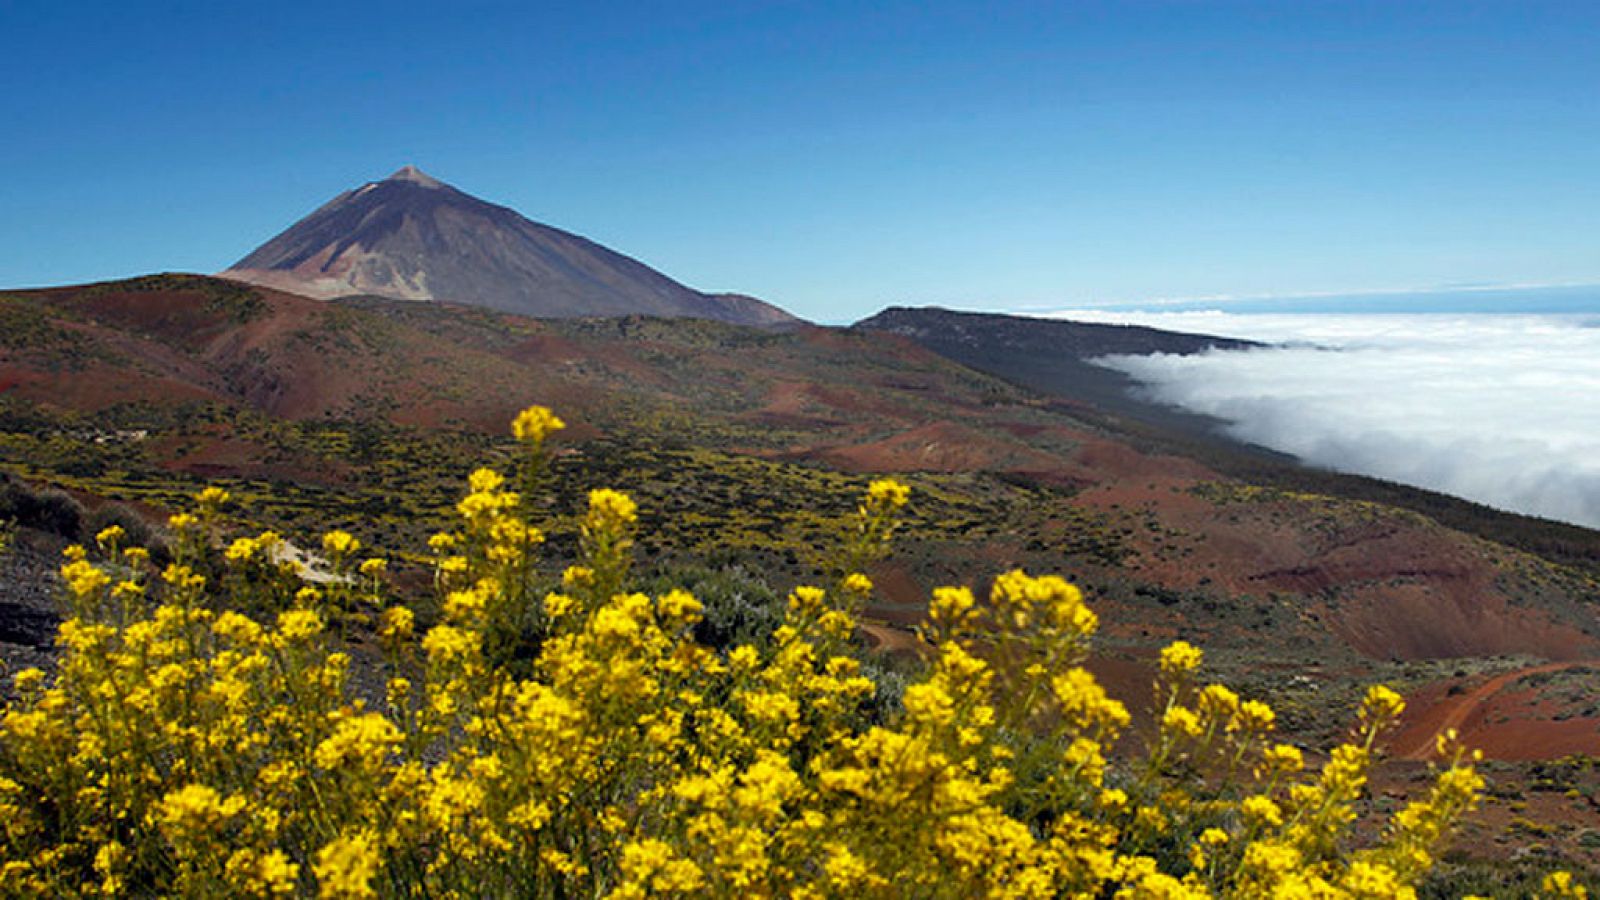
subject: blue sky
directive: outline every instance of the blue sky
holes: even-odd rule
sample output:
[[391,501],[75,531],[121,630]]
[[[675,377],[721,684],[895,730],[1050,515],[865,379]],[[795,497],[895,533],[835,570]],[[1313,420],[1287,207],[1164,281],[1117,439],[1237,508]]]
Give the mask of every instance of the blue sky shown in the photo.
[[0,123],[0,286],[64,283],[163,270],[217,271],[335,194],[411,162],[465,190],[626,252],[697,288],[752,292],[814,319],[845,321],[897,302],[1015,310],[1169,298],[1391,291],[1457,284],[1600,283],[1600,3],[1377,2],[944,4],[938,3],[532,4],[73,3],[0,1]]

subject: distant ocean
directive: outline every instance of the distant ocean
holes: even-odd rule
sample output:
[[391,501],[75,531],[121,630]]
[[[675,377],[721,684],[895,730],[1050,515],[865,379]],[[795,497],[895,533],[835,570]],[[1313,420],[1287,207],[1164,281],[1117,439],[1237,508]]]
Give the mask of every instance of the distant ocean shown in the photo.
[[1128,324],[1257,340],[1274,346],[1254,350],[1210,352],[1189,358],[1169,355],[1105,357],[1100,363],[1135,377],[1153,399],[1225,421],[1232,436],[1289,453],[1312,465],[1369,475],[1448,493],[1503,509],[1600,528],[1600,288],[1506,289],[1231,302],[1224,308],[1099,309],[1054,311],[1049,317]]

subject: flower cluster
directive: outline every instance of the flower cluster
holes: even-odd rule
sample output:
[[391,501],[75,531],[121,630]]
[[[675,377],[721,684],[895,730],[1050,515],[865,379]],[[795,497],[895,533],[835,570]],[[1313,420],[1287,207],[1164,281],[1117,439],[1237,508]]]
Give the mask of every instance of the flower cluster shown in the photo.
[[[902,710],[885,714],[853,645],[854,613],[874,589],[860,569],[882,552],[909,491],[887,478],[870,485],[832,588],[796,587],[781,625],[766,640],[715,651],[693,640],[701,604],[681,589],[652,596],[631,590],[627,571],[638,510],[623,493],[594,491],[581,523],[583,559],[542,590],[533,560],[543,533],[529,518],[530,503],[492,470],[475,472],[458,527],[431,540],[440,615],[435,624],[385,598],[382,561],[354,562],[360,542],[337,531],[322,541],[336,578],[309,589],[239,574],[270,556],[276,535],[227,543],[222,570],[200,564],[225,495],[202,495],[200,512],[178,523],[188,556],[161,572],[105,534],[99,560],[75,550],[63,568],[72,615],[61,625],[59,668],[18,674],[18,697],[0,719],[0,892],[11,894],[581,896],[1004,897],[1410,897],[1454,822],[1473,805],[1483,783],[1450,735],[1433,791],[1398,812],[1379,841],[1353,851],[1351,828],[1381,732],[1400,714],[1401,698],[1381,687],[1368,694],[1357,735],[1312,772],[1299,748],[1273,740],[1273,710],[1222,685],[1200,685],[1201,651],[1180,641],[1161,652],[1157,714],[1144,755],[1130,761],[1113,752],[1132,718],[1083,665],[1099,621],[1077,588],[1056,577],[1003,573],[983,600],[964,587],[935,591],[926,624],[927,668],[904,692]],[[347,648],[329,628],[342,613],[331,597],[377,612],[372,629],[386,656],[382,697],[357,697]],[[517,417],[516,438],[534,455],[561,420],[537,408]],[[282,595],[242,612],[227,599],[245,586]],[[517,666],[503,665],[495,642],[532,635]],[[1570,878],[1549,883],[1573,896]]]

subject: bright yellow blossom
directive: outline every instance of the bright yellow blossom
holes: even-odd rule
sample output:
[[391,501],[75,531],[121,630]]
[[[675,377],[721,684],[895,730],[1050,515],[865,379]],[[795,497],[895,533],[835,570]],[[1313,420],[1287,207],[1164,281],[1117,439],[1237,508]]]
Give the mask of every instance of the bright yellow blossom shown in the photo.
[[1162,673],[1172,678],[1185,678],[1200,666],[1202,659],[1202,651],[1185,641],[1176,641],[1162,649],[1160,656],[1160,668]]
[[340,837],[320,849],[313,870],[318,881],[319,897],[343,900],[376,896],[371,883],[378,871],[380,862],[376,839],[366,832],[353,835]]
[[869,486],[867,494],[870,503],[890,509],[896,509],[905,505],[909,501],[910,490],[906,485],[894,479],[885,478],[872,481]]
[[565,423],[547,408],[540,406],[530,406],[515,417],[512,424],[513,435],[519,441],[532,444],[542,443],[551,433],[565,428]]

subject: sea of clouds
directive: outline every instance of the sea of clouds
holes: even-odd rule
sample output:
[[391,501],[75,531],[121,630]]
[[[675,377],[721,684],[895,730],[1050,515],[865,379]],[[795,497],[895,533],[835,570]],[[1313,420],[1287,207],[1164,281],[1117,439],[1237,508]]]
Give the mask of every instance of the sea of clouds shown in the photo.
[[1165,355],[1104,357],[1097,362],[1133,376],[1158,401],[1222,419],[1235,437],[1286,452],[1310,464],[1374,476],[1444,492],[1503,509],[1600,528],[1600,315],[1430,314],[1243,314],[1224,312],[1121,312],[1078,310],[1051,314],[1076,320],[1127,323],[1270,342],[1276,346],[1242,351],[1213,351],[1189,357]]

